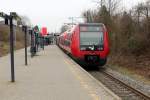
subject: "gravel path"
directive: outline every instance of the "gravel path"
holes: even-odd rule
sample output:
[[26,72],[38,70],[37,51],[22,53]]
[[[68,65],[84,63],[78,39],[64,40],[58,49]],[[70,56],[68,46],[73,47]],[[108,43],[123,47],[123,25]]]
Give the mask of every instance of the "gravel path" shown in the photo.
[[[117,78],[128,84],[133,87],[141,91],[147,95],[150,95],[150,85],[142,83],[142,81],[141,83],[139,79],[139,81],[135,80],[128,76],[126,76],[109,68],[106,68],[107,73],[108,72]],[[106,65],[106,67],[107,67],[107,66]]]

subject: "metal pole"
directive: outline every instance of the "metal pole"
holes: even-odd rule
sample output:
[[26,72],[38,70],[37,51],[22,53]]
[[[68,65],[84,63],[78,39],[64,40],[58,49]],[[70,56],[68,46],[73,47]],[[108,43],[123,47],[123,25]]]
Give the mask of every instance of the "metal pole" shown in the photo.
[[30,52],[32,55],[32,30],[29,30],[30,38]]
[[109,0],[109,17],[111,14],[111,8],[112,4],[111,6],[111,0]]
[[25,65],[27,66],[28,65],[27,60],[27,26],[24,26],[25,38]]
[[14,36],[13,23],[13,16],[10,14],[9,18],[10,22],[10,46],[11,60],[11,82],[15,82],[15,78],[14,65]]
[[12,26],[15,27],[14,30],[14,46],[16,46],[16,26]]

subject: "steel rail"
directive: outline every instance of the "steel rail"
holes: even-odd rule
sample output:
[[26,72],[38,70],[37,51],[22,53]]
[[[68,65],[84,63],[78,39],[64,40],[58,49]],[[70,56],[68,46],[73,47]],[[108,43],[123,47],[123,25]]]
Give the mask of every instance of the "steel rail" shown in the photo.
[[102,73],[106,75],[110,78],[118,82],[133,92],[146,100],[150,100],[150,96],[147,95],[140,91],[125,83],[119,79],[116,78],[112,75],[105,71],[101,71]]

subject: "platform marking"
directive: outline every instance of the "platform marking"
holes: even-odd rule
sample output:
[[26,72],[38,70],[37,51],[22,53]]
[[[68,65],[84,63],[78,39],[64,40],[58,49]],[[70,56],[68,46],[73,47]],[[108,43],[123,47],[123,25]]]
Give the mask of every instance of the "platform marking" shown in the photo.
[[69,66],[74,66],[75,68],[75,64],[71,64],[69,60],[64,60],[64,61],[68,66],[71,71],[80,82],[80,83],[82,86],[83,87],[87,90],[90,96],[95,100],[100,100],[98,94],[97,96],[96,91],[92,90],[85,80],[85,79],[82,78],[80,74],[77,73],[77,71],[75,71],[76,69],[72,67]]

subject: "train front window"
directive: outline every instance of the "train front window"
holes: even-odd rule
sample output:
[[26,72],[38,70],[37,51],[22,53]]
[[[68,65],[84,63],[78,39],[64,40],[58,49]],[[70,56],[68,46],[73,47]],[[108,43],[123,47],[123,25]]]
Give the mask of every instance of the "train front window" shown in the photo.
[[80,50],[103,50],[103,43],[104,45],[103,38],[103,31],[101,31],[99,27],[92,27],[94,28],[90,27],[86,32],[87,27],[86,26],[84,30],[83,28],[81,29],[80,27]]

